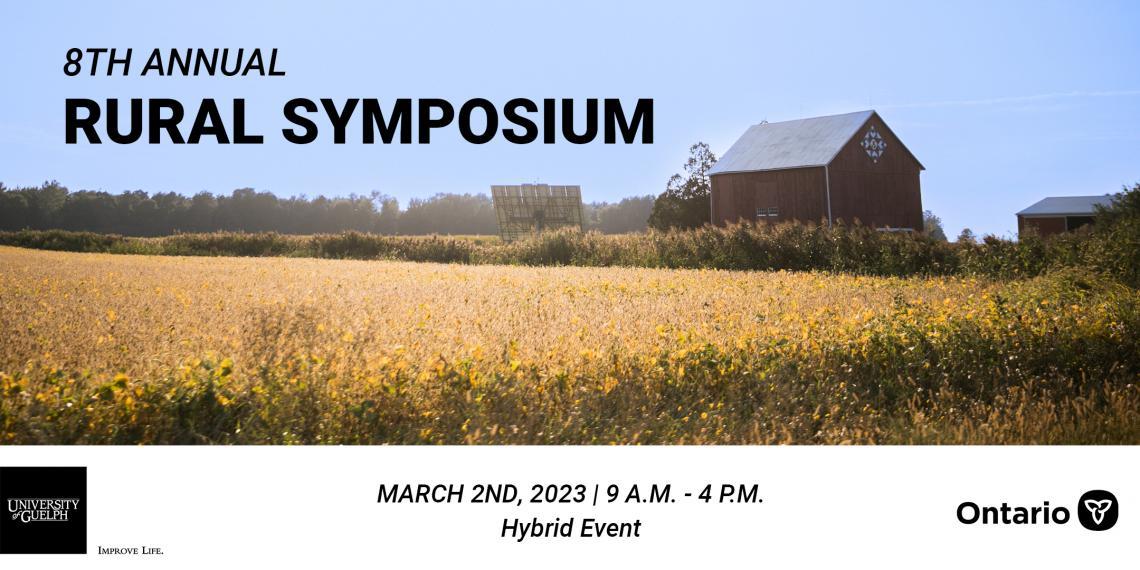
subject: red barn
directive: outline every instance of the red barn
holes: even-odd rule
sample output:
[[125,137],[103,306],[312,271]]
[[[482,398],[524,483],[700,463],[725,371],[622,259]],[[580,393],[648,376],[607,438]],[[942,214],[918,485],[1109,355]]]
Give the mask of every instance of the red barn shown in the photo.
[[1043,237],[1074,230],[1093,223],[1097,206],[1108,207],[1113,201],[1112,195],[1094,196],[1047,197],[1017,213],[1019,236],[1031,230]]
[[924,226],[919,173],[925,169],[874,110],[853,113],[755,125],[749,128],[709,172],[711,180],[711,222],[719,225],[744,220],[772,222],[790,220],[805,222],[858,222],[878,228],[921,231]]

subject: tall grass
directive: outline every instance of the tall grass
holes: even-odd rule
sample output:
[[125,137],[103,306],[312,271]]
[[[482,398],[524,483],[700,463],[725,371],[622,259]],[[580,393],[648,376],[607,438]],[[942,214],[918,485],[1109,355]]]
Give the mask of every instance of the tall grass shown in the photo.
[[0,245],[67,251],[191,256],[304,257],[371,260],[376,259],[448,263],[550,266],[608,266],[743,270],[816,270],[880,276],[929,276],[968,275],[1007,279],[1030,278],[1060,267],[1085,267],[1114,275],[1133,285],[1140,283],[1137,237],[1080,233],[1041,238],[1030,234],[1015,241],[988,236],[979,243],[948,243],[917,234],[886,233],[862,226],[826,226],[792,223],[774,225],[742,223],[721,227],[706,226],[695,230],[616,235],[564,230],[545,233],[531,239],[508,243],[442,236],[388,236],[355,232],[301,236],[270,233],[230,233],[182,234],[153,239],[61,231],[0,232]]
[[1140,292],[1096,273],[1067,269],[1030,279],[900,278],[817,273],[476,266],[308,260],[83,255],[3,248],[0,256],[0,443],[357,443],[1129,443],[1140,443]]

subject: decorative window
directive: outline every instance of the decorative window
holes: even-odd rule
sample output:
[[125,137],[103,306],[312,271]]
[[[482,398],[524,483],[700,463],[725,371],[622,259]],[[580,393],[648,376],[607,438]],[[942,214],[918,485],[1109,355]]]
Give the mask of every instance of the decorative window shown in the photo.
[[861,144],[868,156],[872,159],[874,163],[877,163],[879,158],[884,154],[887,144],[883,138],[872,125],[867,132],[864,137]]

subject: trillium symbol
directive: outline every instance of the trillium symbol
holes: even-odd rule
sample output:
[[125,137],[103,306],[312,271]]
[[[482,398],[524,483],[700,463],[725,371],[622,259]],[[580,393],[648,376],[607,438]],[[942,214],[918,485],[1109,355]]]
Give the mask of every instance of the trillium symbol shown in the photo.
[[1100,500],[1100,501],[1088,499],[1084,501],[1084,507],[1089,510],[1094,522],[1098,525],[1102,523],[1105,515],[1111,507],[1113,502],[1109,499]]

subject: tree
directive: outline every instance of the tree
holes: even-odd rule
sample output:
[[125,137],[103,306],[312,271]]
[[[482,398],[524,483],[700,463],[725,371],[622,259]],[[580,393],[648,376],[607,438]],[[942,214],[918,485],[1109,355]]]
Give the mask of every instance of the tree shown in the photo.
[[1140,286],[1140,182],[1130,189],[1126,187],[1119,193],[1113,196],[1110,206],[1097,208],[1096,220],[1092,228],[1092,236],[1084,245],[1083,256],[1087,265],[1100,268],[1118,276],[1125,282],[1134,287]]
[[636,232],[644,232],[647,228],[647,221],[651,214],[655,200],[651,195],[624,198],[616,204],[608,204],[597,209],[598,228],[602,233],[613,234]]
[[1112,200],[1109,206],[1096,206],[1096,223],[1104,225],[1111,225],[1122,219],[1134,218],[1140,218],[1140,183],[1137,183],[1133,188],[1123,187],[1122,191],[1112,196]]
[[10,231],[23,229],[28,226],[30,219],[29,207],[27,198],[24,193],[5,189],[0,192],[0,230]]
[[706,143],[698,142],[690,147],[690,155],[684,167],[685,175],[675,174],[668,180],[665,192],[657,197],[648,221],[649,226],[661,230],[695,228],[710,222],[710,207],[711,185],[708,172],[716,162],[716,158]]
[[924,210],[923,216],[924,231],[928,237],[941,241],[949,241],[943,228],[941,219],[930,210]]
[[963,244],[972,244],[976,243],[976,239],[975,235],[969,227],[963,229],[957,238],[957,242]]
[[23,189],[27,202],[29,219],[27,226],[33,229],[51,229],[54,217],[65,201],[68,195],[68,189],[54,180],[46,182],[38,188],[29,188]]
[[497,220],[491,199],[483,194],[444,194],[440,193],[426,199],[411,199],[406,210],[399,216],[398,227],[400,234],[420,235],[436,233],[441,234],[486,235],[498,233]]
[[379,213],[374,225],[374,232],[381,234],[396,234],[398,229],[399,204],[397,199],[373,190],[371,195],[373,203],[377,205]]
[[208,192],[199,192],[190,199],[190,205],[186,212],[182,228],[174,228],[189,232],[208,232],[214,228],[214,217],[218,207],[218,203],[214,195]]
[[607,234],[616,234],[636,232],[644,232],[647,228],[647,221],[653,208],[655,197],[651,195],[627,197],[617,203],[601,202],[583,203],[582,207],[584,226],[586,230],[597,231]]

